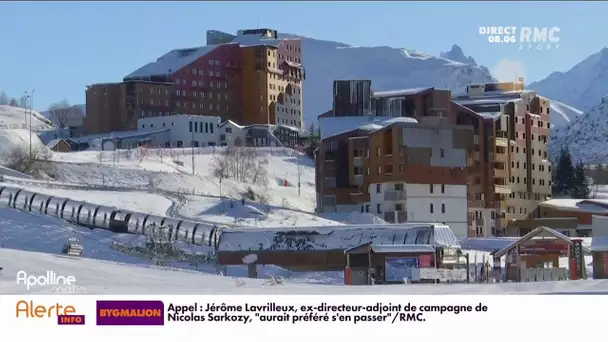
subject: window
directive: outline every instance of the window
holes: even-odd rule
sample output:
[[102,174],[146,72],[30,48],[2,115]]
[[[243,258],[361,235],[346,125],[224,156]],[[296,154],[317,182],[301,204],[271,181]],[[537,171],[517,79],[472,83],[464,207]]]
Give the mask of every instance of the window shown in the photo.
[[445,206],[446,205],[442,203],[441,207],[442,213],[445,213],[446,211]]
[[444,158],[444,149],[440,149],[440,157],[443,158]]
[[432,195],[433,191],[433,184],[429,184],[429,191]]
[[445,193],[445,186],[443,183],[441,186],[441,193]]
[[434,211],[433,203],[430,203],[430,213],[432,214]]
[[192,121],[190,121],[189,124],[189,132],[192,132],[193,128],[192,125]]
[[208,64],[213,66],[214,65],[214,61],[213,60],[209,60],[208,63]]
[[381,186],[380,184],[376,184],[376,193],[381,193]]
[[382,213],[382,208],[381,204],[377,204],[377,213],[380,214]]
[[208,71],[208,76],[214,77],[212,76],[214,76],[214,72],[212,71]]

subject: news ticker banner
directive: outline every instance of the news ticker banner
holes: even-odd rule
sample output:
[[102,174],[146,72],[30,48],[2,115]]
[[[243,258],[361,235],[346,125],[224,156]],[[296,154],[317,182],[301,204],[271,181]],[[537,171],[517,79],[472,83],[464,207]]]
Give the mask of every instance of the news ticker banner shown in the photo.
[[[90,341],[126,340],[125,331],[151,332],[145,337],[148,342],[185,338],[200,338],[203,331],[205,339],[268,341],[272,340],[309,341],[311,337],[322,340],[374,338],[404,336],[408,338],[447,338],[458,341],[487,341],[490,336],[493,341],[512,341],[514,334],[525,338],[558,341],[595,337],[597,333],[593,328],[606,323],[604,311],[608,304],[608,296],[563,295],[491,296],[487,295],[469,296],[438,295],[432,296],[366,296],[317,296],[309,295],[279,296],[190,296],[0,296],[0,319],[3,337],[17,334],[21,338],[61,338],[67,335],[71,340],[81,338]],[[565,325],[554,325],[562,320]]]

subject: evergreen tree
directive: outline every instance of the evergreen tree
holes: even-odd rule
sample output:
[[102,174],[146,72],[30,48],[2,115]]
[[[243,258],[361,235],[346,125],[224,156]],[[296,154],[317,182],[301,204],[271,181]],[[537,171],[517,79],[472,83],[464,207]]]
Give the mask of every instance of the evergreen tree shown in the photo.
[[0,93],[0,105],[9,105],[10,101],[8,95],[3,91],[1,92]]
[[594,181],[594,184],[605,184],[606,176],[605,178],[605,173],[606,171],[601,163],[599,163],[595,168],[591,174]]
[[553,185],[553,191],[555,195],[568,195],[572,187],[575,175],[575,170],[573,164],[571,155],[567,149],[562,149],[555,172],[555,177]]
[[17,100],[14,98],[13,97],[10,101],[9,105],[15,107],[19,107]]
[[585,199],[589,198],[590,192],[589,186],[589,182],[585,174],[585,169],[583,163],[578,163],[574,171],[574,178],[573,176],[570,192],[571,197],[578,199]]

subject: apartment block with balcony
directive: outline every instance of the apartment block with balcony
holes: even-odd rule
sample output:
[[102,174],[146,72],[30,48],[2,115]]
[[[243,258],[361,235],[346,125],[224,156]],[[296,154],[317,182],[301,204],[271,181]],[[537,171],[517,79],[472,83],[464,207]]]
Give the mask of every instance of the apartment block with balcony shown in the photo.
[[467,195],[468,163],[473,137],[472,128],[442,123],[419,123],[414,119],[404,118],[363,126],[322,140],[316,160],[317,209],[321,212],[347,212],[358,211],[371,213],[389,222],[419,221],[424,222],[441,222],[450,226],[457,236],[467,237]]
[[[137,84],[150,83],[171,85],[162,96],[169,95],[162,104],[155,103],[131,104],[118,85],[111,90],[106,85],[106,95],[98,101],[91,90],[87,104],[87,113],[101,113],[100,118],[90,117],[88,126],[91,133],[105,133],[110,131],[135,129],[138,117],[173,115],[178,114],[216,116],[245,125],[258,124],[280,125],[301,130],[303,126],[303,113],[302,98],[305,73],[302,63],[301,40],[296,38],[279,38],[276,30],[262,29],[241,30],[235,35],[210,30],[207,36],[208,42],[207,46],[172,50],[152,62],[141,67],[123,78],[123,84]],[[115,117],[119,119],[110,124],[104,123]],[[104,109],[104,104],[113,108],[111,113],[105,113],[111,109]],[[139,107],[150,107],[143,110],[143,114]]]
[[[473,185],[471,192],[473,203],[470,207],[470,234],[476,236],[504,235],[506,227],[514,220],[536,217],[537,205],[550,195],[550,174],[551,166],[546,158],[546,154],[549,131],[549,104],[547,100],[537,96],[535,92],[523,89],[523,79],[518,82],[493,83],[478,85],[470,85],[466,95],[453,98],[458,106],[465,107],[481,116],[494,118],[483,124],[483,136],[476,134],[475,142],[484,142],[485,147],[476,145],[474,154]],[[544,114],[539,114],[542,108]]]

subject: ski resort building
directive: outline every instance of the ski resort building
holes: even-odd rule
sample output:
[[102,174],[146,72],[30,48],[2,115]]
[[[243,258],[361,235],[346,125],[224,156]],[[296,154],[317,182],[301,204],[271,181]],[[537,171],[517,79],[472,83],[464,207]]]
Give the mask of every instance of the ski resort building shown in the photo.
[[132,72],[119,83],[88,86],[87,92],[87,114],[85,129],[87,134],[134,129],[139,118],[155,117],[182,114],[220,117],[223,121],[230,120],[242,125],[264,124],[289,126],[301,130],[303,125],[302,106],[302,86],[305,75],[302,63],[301,40],[295,38],[283,39],[278,37],[277,31],[268,29],[240,30],[236,36],[212,30],[207,33],[207,46],[173,50]]
[[548,143],[550,136],[550,104],[548,100],[537,95],[534,91],[524,90],[523,78],[516,82],[509,82],[468,85],[467,94],[453,97],[454,106],[464,112],[469,110],[481,119],[473,120],[474,116],[457,116],[457,123],[472,125],[475,132],[471,192],[474,197],[468,209],[473,219],[470,228],[472,236],[487,236],[504,235],[506,227],[518,220],[540,217],[539,204],[551,197],[551,164],[548,159]]
[[[469,85],[466,94],[452,97],[449,91],[430,88],[421,88],[379,92],[375,91],[367,92],[369,81],[352,81],[335,81],[334,88],[334,108],[318,117],[322,139],[337,134],[336,128],[342,132],[357,129],[361,125],[361,117],[368,117],[368,123],[399,117],[411,118],[424,123],[448,123],[472,128],[472,148],[467,183],[468,235],[482,237],[505,235],[506,228],[517,220],[539,217],[538,204],[550,198],[551,165],[548,159],[548,143],[550,132],[549,101],[537,95],[534,91],[524,90],[523,81]],[[351,115],[346,114],[347,110],[353,110]]]
[[[356,211],[373,213],[388,222],[401,223],[408,221],[429,222],[440,222],[449,226],[458,237],[467,237],[467,194],[468,166],[474,131],[469,127],[452,125],[448,123],[419,123],[413,118],[394,118],[382,121],[374,121],[366,117],[360,117],[360,127],[330,136],[323,136],[316,160],[317,211],[322,212],[349,212]],[[328,118],[341,127],[341,118]],[[324,125],[327,132],[329,120]]]

